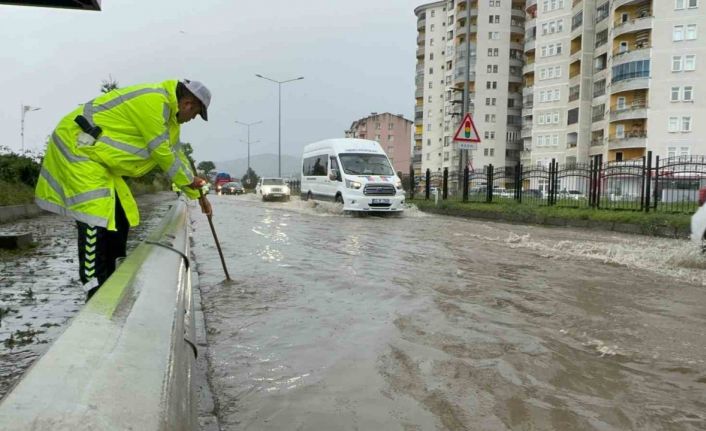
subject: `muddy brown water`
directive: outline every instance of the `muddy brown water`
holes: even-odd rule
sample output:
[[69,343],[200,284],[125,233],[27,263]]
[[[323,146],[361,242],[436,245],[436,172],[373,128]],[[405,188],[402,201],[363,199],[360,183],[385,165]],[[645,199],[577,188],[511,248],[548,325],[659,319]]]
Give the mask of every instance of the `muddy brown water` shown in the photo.
[[[19,251],[0,250],[0,352],[0,398],[4,396],[34,362],[43,354],[66,327],[71,318],[79,311],[85,302],[85,295],[78,277],[78,265],[75,222],[67,218],[47,214],[36,218],[20,220],[10,223],[0,224],[0,232],[31,232],[36,247]],[[138,196],[142,223],[129,233],[128,252],[143,240],[150,230],[157,226],[175,198],[174,193],[166,193]]]
[[524,226],[425,215],[413,209],[401,217],[351,217],[335,206],[310,202],[264,203],[247,196],[213,196],[214,220],[234,282],[226,283],[205,217],[192,211],[193,243],[202,290],[209,340],[210,379],[215,393],[219,418],[224,430],[706,430],[706,287],[706,259],[689,242],[574,229]]

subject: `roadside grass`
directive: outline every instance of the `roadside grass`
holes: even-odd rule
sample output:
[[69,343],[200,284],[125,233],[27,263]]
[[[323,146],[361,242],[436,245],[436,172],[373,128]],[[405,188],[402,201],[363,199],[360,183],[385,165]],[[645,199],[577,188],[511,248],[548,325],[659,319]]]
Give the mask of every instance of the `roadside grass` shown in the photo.
[[434,200],[413,199],[407,201],[416,205],[420,210],[449,215],[471,217],[478,216],[506,221],[539,224],[556,224],[562,220],[571,225],[595,224],[610,225],[619,224],[636,226],[640,233],[655,235],[665,230],[673,232],[689,232],[691,214],[677,213],[643,212],[639,211],[604,209],[578,208],[540,205],[529,203],[518,203],[514,201],[503,201],[490,203],[472,202],[464,202],[457,200],[449,199],[445,201],[440,200],[436,206]]
[[17,205],[32,203],[34,200],[34,188],[24,183],[12,183],[0,180],[0,206]]

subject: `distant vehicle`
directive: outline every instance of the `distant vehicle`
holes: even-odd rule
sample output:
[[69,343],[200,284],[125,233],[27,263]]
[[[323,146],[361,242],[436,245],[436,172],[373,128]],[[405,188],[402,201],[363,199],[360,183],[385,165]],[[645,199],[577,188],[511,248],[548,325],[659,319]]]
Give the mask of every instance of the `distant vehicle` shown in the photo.
[[284,179],[280,178],[260,178],[255,189],[256,194],[261,197],[263,201],[279,199],[290,201],[290,189]]
[[303,200],[314,199],[342,203],[344,211],[377,212],[399,212],[404,210],[405,195],[400,178],[396,175],[386,154],[377,142],[363,139],[340,138],[325,140],[309,144],[304,149],[302,160],[301,196]]
[[244,189],[240,182],[232,182],[234,181],[223,184],[221,188],[221,193],[224,195],[238,195],[244,193]]
[[217,174],[214,183],[216,191],[217,194],[221,194],[221,189],[223,185],[229,182],[233,181],[229,173],[222,172]]
[[542,199],[543,197],[543,192],[539,189],[528,189],[522,191],[522,196],[523,196]]
[[581,192],[577,190],[569,190],[567,191],[562,191],[558,193],[558,198],[560,199],[564,199],[579,200],[586,199],[586,196]]

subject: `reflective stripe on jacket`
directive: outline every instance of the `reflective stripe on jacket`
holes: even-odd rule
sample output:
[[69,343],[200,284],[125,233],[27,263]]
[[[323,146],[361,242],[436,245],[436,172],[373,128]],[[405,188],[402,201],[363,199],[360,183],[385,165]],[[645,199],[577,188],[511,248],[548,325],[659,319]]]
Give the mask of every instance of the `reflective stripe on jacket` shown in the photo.
[[[179,138],[180,126],[177,119],[176,79],[156,84],[140,85],[114,90],[82,105],[62,119],[49,139],[40,175],[35,192],[37,205],[46,210],[68,216],[91,225],[104,227],[115,231],[115,194],[117,193],[130,225],[135,227],[139,222],[139,214],[136,203],[123,177],[141,177],[157,167],[167,174],[171,182],[181,188],[190,198],[199,198],[199,192],[186,186],[192,183],[193,177],[188,160],[180,148]],[[81,130],[74,120],[77,115],[82,115],[92,124],[100,127],[102,132],[97,141],[92,144],[78,143]]]

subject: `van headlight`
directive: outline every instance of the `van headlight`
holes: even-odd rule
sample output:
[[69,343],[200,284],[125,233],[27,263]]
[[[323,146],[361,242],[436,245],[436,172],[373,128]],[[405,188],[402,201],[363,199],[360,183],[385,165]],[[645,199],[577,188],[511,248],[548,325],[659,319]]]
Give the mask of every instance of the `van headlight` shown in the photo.
[[400,181],[399,179],[395,181],[395,185],[398,190],[401,190],[402,188],[402,184],[401,179]]
[[349,188],[356,189],[360,189],[362,186],[363,185],[359,182],[346,179],[346,187]]

